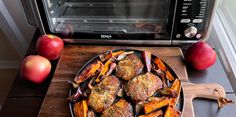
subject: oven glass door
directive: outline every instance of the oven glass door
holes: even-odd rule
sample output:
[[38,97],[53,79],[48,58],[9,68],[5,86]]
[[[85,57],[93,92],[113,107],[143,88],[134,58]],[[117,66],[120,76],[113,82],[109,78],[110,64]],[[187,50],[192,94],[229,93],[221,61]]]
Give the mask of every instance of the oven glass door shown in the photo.
[[171,8],[173,0],[42,0],[42,3],[44,10],[46,22],[50,32],[52,33],[61,34],[65,36],[78,34],[100,34],[123,35],[137,35],[141,34],[146,35],[153,35],[151,39],[170,39],[171,30],[173,19],[173,12],[174,8]]

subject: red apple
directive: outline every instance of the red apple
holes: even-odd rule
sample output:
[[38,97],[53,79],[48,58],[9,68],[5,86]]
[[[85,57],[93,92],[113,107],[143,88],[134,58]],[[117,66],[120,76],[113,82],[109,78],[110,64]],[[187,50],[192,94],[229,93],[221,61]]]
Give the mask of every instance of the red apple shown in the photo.
[[199,41],[201,42],[198,42],[189,47],[186,53],[186,54],[185,58],[187,63],[188,63],[194,68],[198,70],[203,70],[208,68],[214,64],[216,60],[216,54],[215,52],[210,45],[209,45],[205,42]]
[[43,57],[38,55],[32,55],[28,56],[22,61],[20,71],[20,76],[25,79],[34,83],[39,84],[43,82],[47,77],[49,74],[51,69],[51,65],[50,61]]
[[50,60],[55,60],[59,58],[63,50],[64,46],[64,44],[62,39],[56,36],[52,35],[43,35],[37,40],[37,44],[36,47],[37,51],[39,54],[40,55]]

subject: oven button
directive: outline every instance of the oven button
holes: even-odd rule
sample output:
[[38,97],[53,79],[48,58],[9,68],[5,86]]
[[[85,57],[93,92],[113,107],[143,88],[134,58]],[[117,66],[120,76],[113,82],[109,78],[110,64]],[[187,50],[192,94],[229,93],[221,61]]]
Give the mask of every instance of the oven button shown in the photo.
[[181,38],[181,34],[177,34],[176,37],[176,38],[180,39],[178,38]]
[[202,23],[203,21],[203,19],[195,19],[194,18],[193,23]]
[[198,39],[199,39],[203,36],[201,34],[197,34],[196,37]]
[[193,26],[189,26],[184,32],[185,37],[189,38],[193,38],[197,33],[197,28]]
[[184,23],[190,23],[192,21],[189,19],[181,19],[181,21],[179,22]]

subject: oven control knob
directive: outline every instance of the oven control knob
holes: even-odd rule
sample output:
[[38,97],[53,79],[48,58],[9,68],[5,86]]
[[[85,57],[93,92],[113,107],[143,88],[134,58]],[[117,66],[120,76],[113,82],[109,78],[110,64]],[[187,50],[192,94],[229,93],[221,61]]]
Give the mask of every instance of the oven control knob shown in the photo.
[[198,30],[197,29],[195,26],[190,26],[187,28],[186,29],[184,32],[185,37],[189,38],[193,38],[197,33]]

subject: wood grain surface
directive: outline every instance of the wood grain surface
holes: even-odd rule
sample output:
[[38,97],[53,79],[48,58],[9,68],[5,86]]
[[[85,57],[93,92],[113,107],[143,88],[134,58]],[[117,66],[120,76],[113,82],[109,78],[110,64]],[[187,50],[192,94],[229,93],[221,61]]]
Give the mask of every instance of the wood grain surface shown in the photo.
[[[70,115],[68,102],[65,100],[68,96],[70,88],[65,81],[69,80],[73,80],[75,75],[78,71],[87,61],[91,59],[95,56],[104,52],[108,50],[123,49],[127,48],[127,47],[115,46],[88,46],[70,45],[65,47],[64,51],[61,58],[58,63],[55,73],[47,92],[45,97],[38,115],[40,117],[69,117]],[[129,49],[135,49],[148,51],[164,60],[175,72],[179,78],[182,82],[182,86],[184,93],[184,100],[183,117],[194,117],[194,112],[193,108],[192,101],[195,97],[207,98],[216,99],[218,95],[214,94],[214,89],[219,90],[220,94],[225,95],[224,90],[222,87],[216,84],[204,84],[198,85],[190,83],[188,79],[186,70],[184,62],[182,61],[183,57],[181,49],[176,47],[128,47]]]

